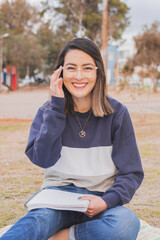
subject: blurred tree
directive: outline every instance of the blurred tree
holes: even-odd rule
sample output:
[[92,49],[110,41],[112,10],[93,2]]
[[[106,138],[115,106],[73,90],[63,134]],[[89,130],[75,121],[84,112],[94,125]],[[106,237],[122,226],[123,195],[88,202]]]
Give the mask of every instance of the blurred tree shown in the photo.
[[5,65],[12,65],[16,66],[18,73],[19,77],[24,78],[27,72],[27,67],[29,70],[29,74],[30,76],[34,76],[34,70],[38,68],[39,70],[40,71],[44,69],[45,61],[43,60],[47,57],[47,52],[42,46],[39,42],[37,38],[34,36],[29,35],[25,34],[21,34],[17,35],[11,35],[7,40],[6,38],[7,43],[5,44],[4,53],[5,57],[4,61]]
[[10,31],[15,33],[16,34],[20,34],[27,31],[34,30],[32,26],[39,22],[40,18],[39,14],[37,9],[29,4],[26,0],[14,0],[12,1],[6,0],[0,4],[0,29],[2,29],[4,31]]
[[130,77],[134,72],[134,66],[133,61],[132,59],[128,59],[128,60],[122,69],[121,69],[120,73],[124,78],[122,82],[121,80],[120,86],[122,87],[126,87],[124,86],[128,85],[128,77]]
[[128,59],[128,60],[122,69],[121,72],[125,77],[130,76],[133,74],[134,70],[133,60],[132,59]]
[[160,64],[160,33],[159,26],[160,28],[160,23],[157,22],[157,23],[152,24],[151,28],[149,28],[145,27],[144,32],[140,35],[134,38],[137,51],[133,59],[133,64],[136,66],[140,66],[143,68],[147,68],[147,71],[152,79],[154,84],[153,90],[156,91],[157,87],[158,73],[158,67]]
[[45,72],[51,74],[53,71],[54,66],[58,55],[61,48],[67,40],[69,40],[73,37],[71,37],[67,34],[66,36],[63,28],[57,29],[56,32],[54,32],[51,26],[53,25],[49,22],[51,21],[47,21],[47,22],[41,25],[38,30],[36,35],[39,40],[40,44],[44,47],[47,52],[47,55],[45,59],[45,64],[46,62],[45,68]]
[[[102,1],[98,0],[82,0],[78,1],[74,0],[53,0],[55,1],[45,0],[41,7],[42,11],[31,5],[25,0],[4,0],[0,5],[0,35],[7,32],[11,35],[4,41],[4,64],[12,64],[17,66],[20,77],[24,77],[26,73],[26,69],[29,68],[30,72],[30,76],[34,76],[34,69],[44,70],[48,73],[52,72],[59,51],[65,42],[76,36],[86,36],[90,38],[100,45],[101,45],[102,15]],[[129,10],[126,4],[118,0],[109,0],[108,19],[109,36],[110,40],[120,38],[123,31],[129,23],[128,17],[127,15]]]
[[129,24],[130,24],[128,15],[129,9],[129,8],[123,1],[119,0],[108,0],[108,34],[109,38],[111,38],[115,40],[121,39],[121,37],[124,31]]
[[11,1],[5,0],[0,6],[0,35],[7,32],[9,33],[9,37],[5,39],[3,46],[4,60],[4,66],[9,65],[14,65],[16,66],[19,77],[23,78],[27,72],[27,67],[29,70],[29,75],[34,77],[34,70],[38,68],[40,70],[44,69],[45,63],[45,59],[47,59],[48,50],[39,40],[36,35],[37,30],[40,26],[44,24],[37,9],[29,4],[28,4],[26,0],[15,0]]
[[[49,0],[45,0],[43,3],[43,9],[42,14],[46,13],[52,15],[54,19],[54,21],[57,20],[57,24],[59,24],[59,28],[63,28],[69,35],[73,37],[78,36],[82,36],[80,37],[86,36],[98,43],[101,44],[102,19],[102,0],[79,0],[81,1],[73,0],[55,0],[54,2]],[[123,32],[129,23],[129,19],[127,15],[129,10],[129,9],[125,3],[119,0],[109,0],[108,5],[108,37],[111,41],[112,39],[116,40],[120,38]]]

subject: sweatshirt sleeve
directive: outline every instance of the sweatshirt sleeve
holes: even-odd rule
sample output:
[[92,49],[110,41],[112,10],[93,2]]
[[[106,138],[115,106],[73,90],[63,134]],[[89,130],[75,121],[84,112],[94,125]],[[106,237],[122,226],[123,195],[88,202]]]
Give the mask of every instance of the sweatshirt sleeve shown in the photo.
[[108,208],[112,208],[118,206],[116,205],[121,205],[125,204],[129,202],[140,185],[143,179],[144,175],[143,171],[140,157],[138,149],[136,142],[133,126],[127,109],[123,105],[123,109],[120,114],[116,118],[113,125],[114,132],[113,136],[113,140],[112,159],[114,163],[118,170],[118,172],[114,184],[104,193],[103,200],[108,204]]
[[51,103],[49,107],[42,106],[38,111],[31,125],[29,137],[27,145],[25,152],[29,159],[35,164],[43,168],[47,168],[53,166],[57,161],[60,157],[61,150],[62,146],[61,141],[61,135],[65,127],[65,120],[66,118],[64,114],[64,110],[65,100],[64,98],[52,97],[51,99]]

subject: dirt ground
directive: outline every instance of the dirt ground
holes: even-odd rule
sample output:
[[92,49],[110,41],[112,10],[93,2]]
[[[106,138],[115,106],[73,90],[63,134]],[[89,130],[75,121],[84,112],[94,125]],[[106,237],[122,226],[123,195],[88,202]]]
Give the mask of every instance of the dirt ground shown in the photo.
[[[36,113],[37,109],[49,98],[48,86],[45,87],[33,88],[28,87],[14,92],[4,92],[0,93],[0,209],[1,213],[0,222],[0,227],[13,223],[20,217],[24,215],[25,211],[23,205],[33,193],[40,189],[43,179],[43,170],[33,165],[24,154],[24,150],[26,145],[31,122]],[[134,89],[129,89],[121,91],[115,91],[112,87],[109,90],[109,95],[124,103],[128,107],[134,126],[138,145],[145,173],[145,178],[142,185],[136,193],[130,204],[126,206],[135,211],[141,219],[148,221],[151,225],[160,227],[160,190],[159,186],[160,170],[160,150],[159,146],[160,140],[160,93],[153,94],[150,90],[142,91]]]

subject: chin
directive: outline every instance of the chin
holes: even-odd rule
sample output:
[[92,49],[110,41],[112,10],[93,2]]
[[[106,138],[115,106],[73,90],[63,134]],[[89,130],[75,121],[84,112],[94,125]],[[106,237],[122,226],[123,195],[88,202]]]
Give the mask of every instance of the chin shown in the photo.
[[70,91],[71,95],[74,97],[80,98],[84,98],[90,96],[90,92],[86,91],[88,92],[84,91],[83,92],[81,91],[76,91],[78,92],[74,91]]
[[90,96],[91,92],[92,92],[93,88],[89,89],[85,88],[87,89],[73,89],[73,87],[71,88],[67,88],[67,89],[73,97],[82,98],[84,98]]

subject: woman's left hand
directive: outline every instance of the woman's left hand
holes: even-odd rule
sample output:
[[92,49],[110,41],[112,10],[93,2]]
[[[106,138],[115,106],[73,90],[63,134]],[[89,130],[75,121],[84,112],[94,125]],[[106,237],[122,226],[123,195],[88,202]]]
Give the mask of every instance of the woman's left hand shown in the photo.
[[107,209],[107,205],[106,203],[101,197],[93,195],[86,195],[88,196],[84,196],[79,200],[88,200],[90,201],[87,211],[83,213],[85,214],[89,217],[92,217],[96,215],[101,212],[105,211]]

